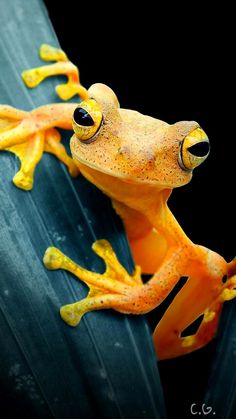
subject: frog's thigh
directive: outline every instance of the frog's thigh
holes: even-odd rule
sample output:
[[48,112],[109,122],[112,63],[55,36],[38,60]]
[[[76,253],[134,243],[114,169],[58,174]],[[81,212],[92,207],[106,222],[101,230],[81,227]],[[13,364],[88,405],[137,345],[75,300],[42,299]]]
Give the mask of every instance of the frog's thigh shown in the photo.
[[193,334],[185,337],[181,337],[180,331],[178,334],[178,323],[175,330],[167,329],[164,337],[159,331],[159,324],[155,329],[153,337],[154,339],[154,343],[157,354],[159,360],[177,357],[191,352],[201,348],[211,341],[216,334],[220,316],[222,305],[217,301],[213,304],[203,312],[203,318],[201,323],[197,331]]
[[146,235],[136,239],[129,239],[130,243],[135,262],[137,265],[141,266],[142,272],[148,274],[152,274],[156,272],[160,266],[166,253],[167,248],[166,241],[152,228]]
[[[154,342],[159,359],[164,359],[182,355],[193,351],[207,344],[215,335],[222,306],[221,288],[215,290],[214,283],[214,278],[199,271],[196,275],[191,276],[175,297],[164,314],[157,326],[154,332]],[[188,329],[198,318],[201,322],[197,331],[190,332]]]

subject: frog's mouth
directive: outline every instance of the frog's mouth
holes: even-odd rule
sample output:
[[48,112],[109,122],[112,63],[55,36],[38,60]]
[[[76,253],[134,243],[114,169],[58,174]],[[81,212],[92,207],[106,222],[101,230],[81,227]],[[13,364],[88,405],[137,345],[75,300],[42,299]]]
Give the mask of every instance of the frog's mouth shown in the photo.
[[[156,197],[159,192],[164,191],[169,191],[168,194],[170,194],[173,187],[184,185],[182,181],[181,185],[170,185],[166,183],[162,183],[156,180],[144,180],[131,177],[129,179],[126,174],[120,173],[115,173],[111,171],[106,170],[102,170],[94,165],[87,162],[88,161],[83,162],[83,159],[79,159],[76,155],[74,159],[82,175],[93,184],[113,199],[118,199],[118,197],[121,193],[121,200],[126,195],[131,197],[134,194],[139,197],[143,199],[146,194],[150,196],[151,195]],[[191,179],[191,172],[186,173],[189,179]],[[184,182],[189,183],[189,180]]]
[[[124,172],[117,170],[113,165],[111,169],[105,168],[92,162],[87,160],[76,153],[72,151],[73,159],[81,172],[89,181],[93,183],[99,187],[97,180],[101,178],[103,179],[107,178],[107,181],[114,183],[115,179],[123,184],[136,185],[136,187],[147,186],[153,187],[159,190],[176,188],[188,183],[191,179],[192,175],[192,171],[186,170],[180,170],[181,174],[177,180],[174,175],[172,180],[170,177],[168,180],[161,181],[158,177],[146,176],[141,172],[134,174],[127,174],[124,170]],[[177,162],[176,165],[180,168]]]

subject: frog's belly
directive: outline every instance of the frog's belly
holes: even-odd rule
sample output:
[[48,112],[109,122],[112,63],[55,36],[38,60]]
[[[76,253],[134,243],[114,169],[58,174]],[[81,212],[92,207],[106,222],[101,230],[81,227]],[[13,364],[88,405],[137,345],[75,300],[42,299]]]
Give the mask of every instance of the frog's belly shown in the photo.
[[167,251],[167,244],[165,239],[154,229],[151,229],[146,235],[139,238],[129,240],[134,258],[136,264],[142,267],[142,273],[151,274],[155,273],[158,269],[162,263]]

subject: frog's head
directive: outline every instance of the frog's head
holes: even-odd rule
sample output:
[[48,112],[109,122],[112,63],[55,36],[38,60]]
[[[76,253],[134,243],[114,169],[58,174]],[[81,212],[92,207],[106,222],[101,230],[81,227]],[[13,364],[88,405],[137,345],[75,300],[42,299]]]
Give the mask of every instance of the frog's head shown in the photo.
[[130,183],[143,183],[155,185],[166,188],[172,188],[180,186],[189,182],[191,178],[193,169],[201,164],[209,154],[209,141],[206,135],[196,122],[190,121],[179,122],[171,125],[156,119],[131,110],[121,109],[116,96],[110,88],[102,84],[95,84],[89,88],[89,98],[78,105],[74,112],[73,121],[74,134],[71,140],[71,146],[72,154],[79,167],[87,166],[91,170],[119,178]]

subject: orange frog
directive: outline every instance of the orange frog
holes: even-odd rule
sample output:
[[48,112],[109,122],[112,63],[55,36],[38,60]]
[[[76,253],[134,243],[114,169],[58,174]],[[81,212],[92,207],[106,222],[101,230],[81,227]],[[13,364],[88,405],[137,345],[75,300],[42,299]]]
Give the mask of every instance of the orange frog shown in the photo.
[[[95,273],[80,267],[54,247],[48,248],[43,259],[47,269],[66,269],[86,283],[90,289],[87,298],[61,308],[61,316],[70,326],[76,326],[84,314],[93,310],[112,308],[122,313],[143,314],[157,307],[167,296],[182,276],[189,278],[170,305],[154,331],[154,343],[159,359],[171,358],[188,353],[201,347],[210,341],[215,335],[223,302],[236,297],[236,259],[229,264],[218,254],[202,246],[194,244],[185,234],[167,206],[167,202],[173,188],[187,184],[191,179],[193,169],[201,164],[209,154],[209,140],[197,122],[189,121],[178,122],[172,125],[132,110],[122,109],[114,92],[104,84],[94,84],[87,90],[80,84],[78,70],[67,58],[64,52],[44,44],[40,51],[41,58],[50,61],[54,59],[57,63],[25,71],[22,75],[27,87],[34,87],[46,77],[57,74],[68,75],[68,82],[57,87],[57,92],[64,101],[78,93],[83,100],[79,103],[63,103],[46,105],[29,112],[21,111],[6,105],[0,106],[0,149],[12,151],[21,159],[21,168],[12,181],[19,187],[28,190],[32,188],[34,170],[44,151],[53,153],[68,166],[71,175],[76,176],[79,172],[111,198],[114,208],[123,220],[137,266],[130,276],[118,261],[109,243],[105,240],[96,241],[93,245],[94,251],[105,261],[106,271],[102,274]],[[60,141],[60,135],[54,127],[70,129],[74,129],[71,145],[73,160],[69,157]],[[201,316],[202,320],[197,332],[188,336],[182,336],[182,332]],[[141,278],[141,271],[153,274],[150,280],[144,284]]]

